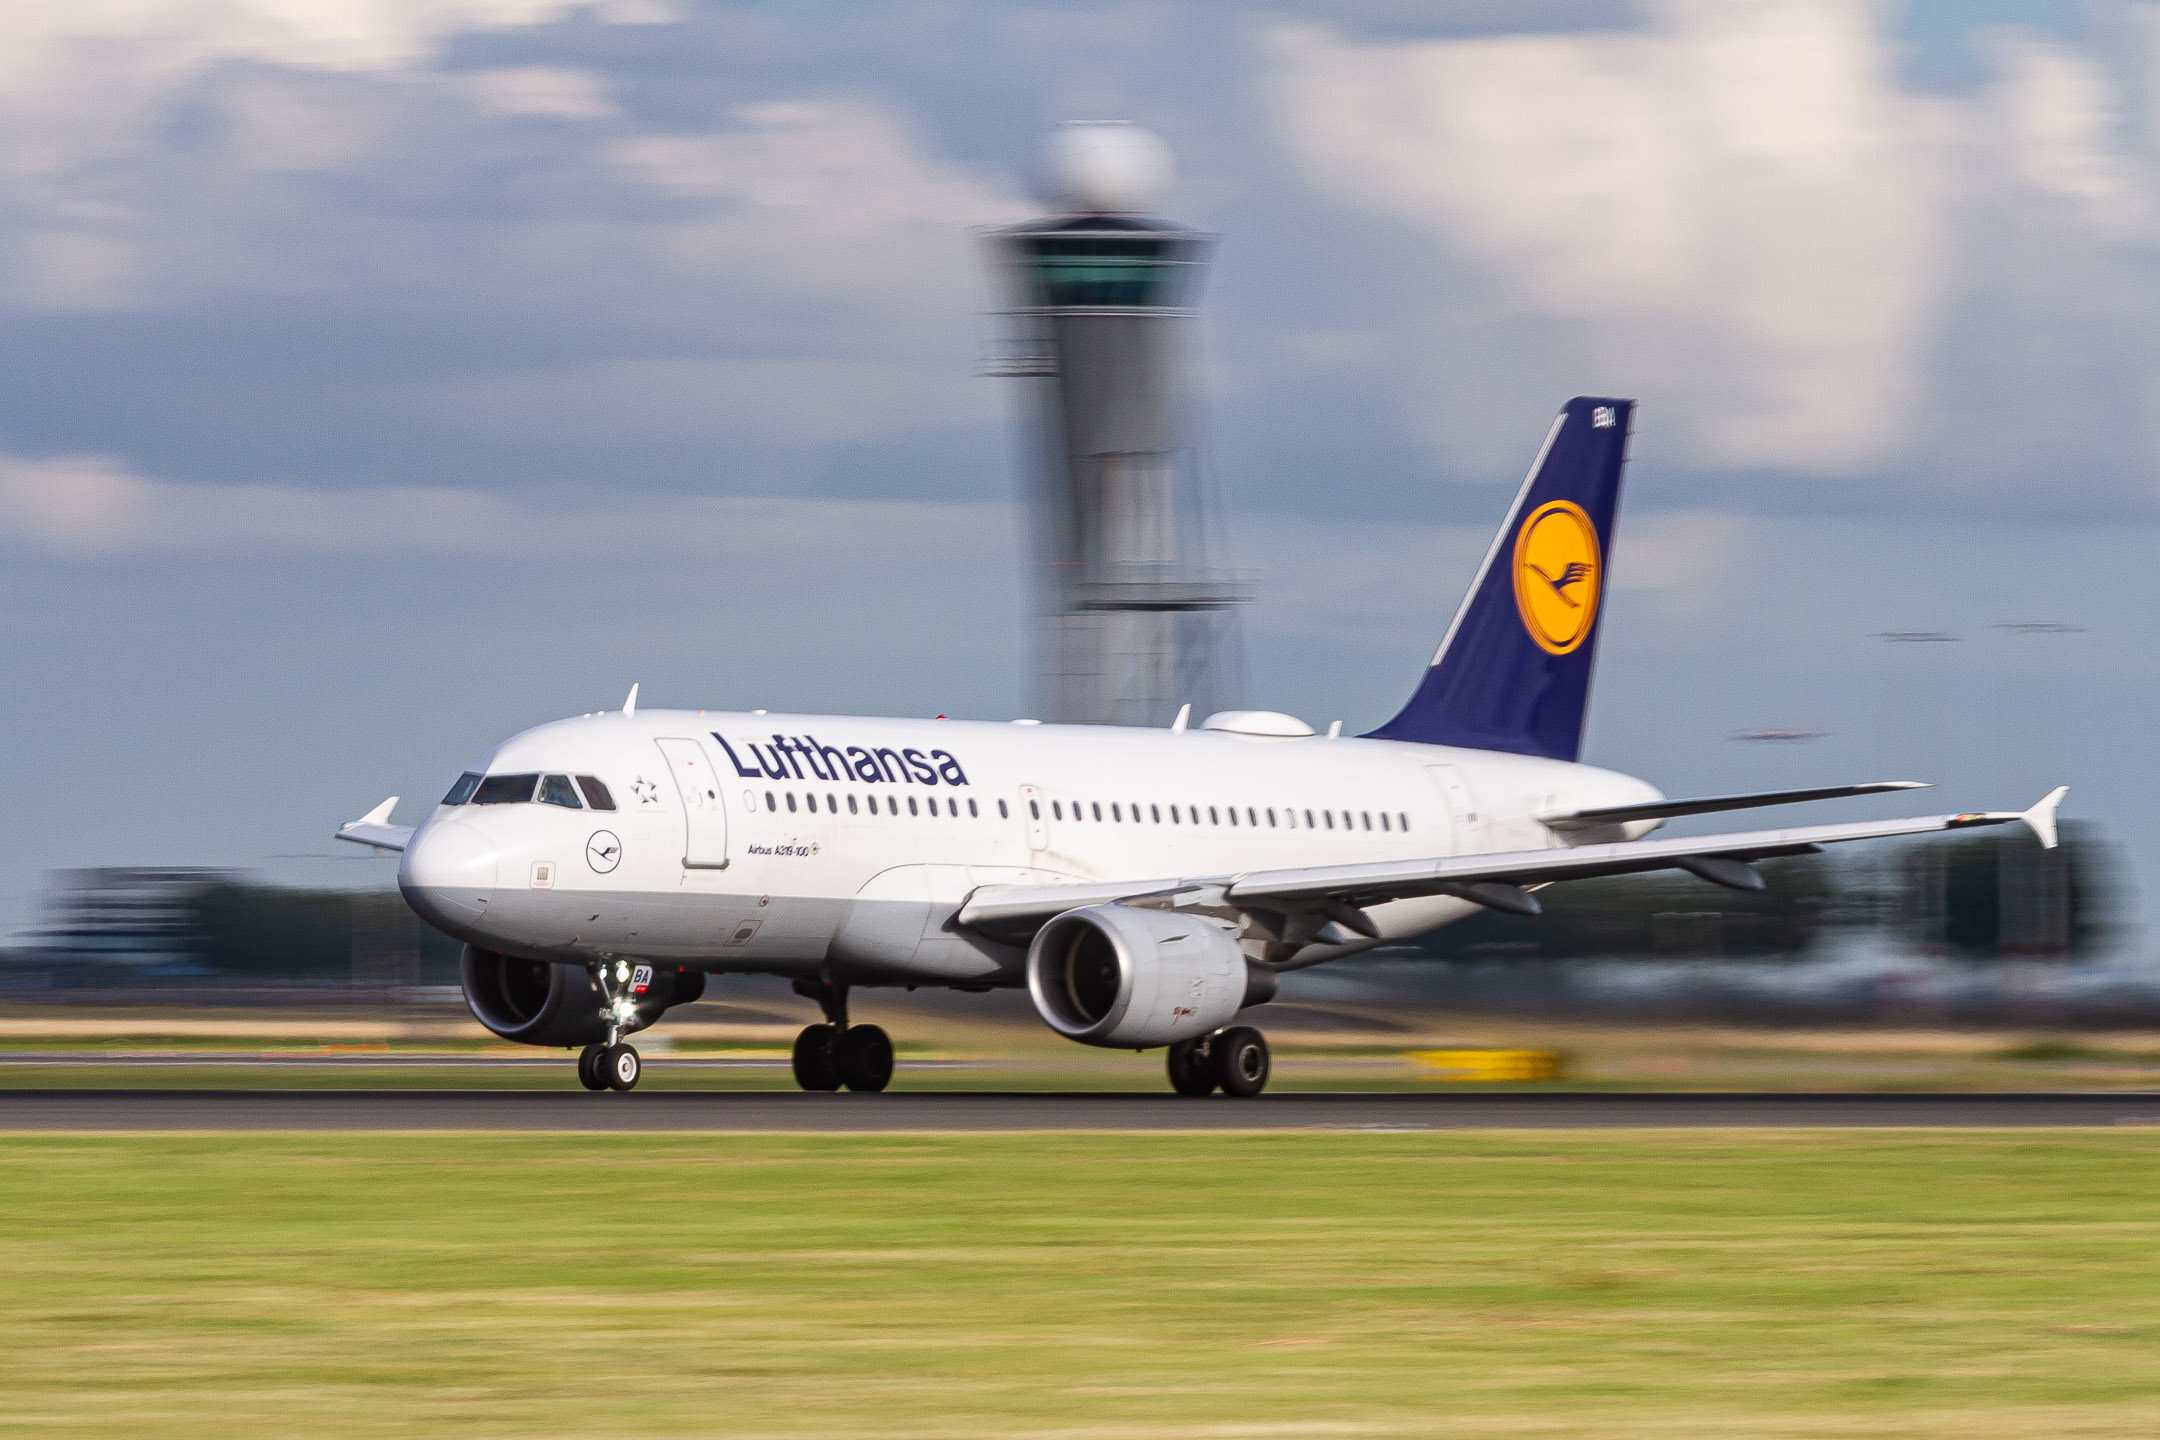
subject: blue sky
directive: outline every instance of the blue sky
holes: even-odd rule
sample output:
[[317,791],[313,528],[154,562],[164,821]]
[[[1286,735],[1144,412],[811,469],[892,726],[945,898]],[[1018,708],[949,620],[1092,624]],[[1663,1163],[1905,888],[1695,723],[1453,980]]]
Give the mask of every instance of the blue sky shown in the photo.
[[[1304,5],[721,4],[642,0],[103,0],[0,13],[0,631],[13,820],[0,837],[0,922],[24,925],[40,871],[96,863],[238,864],[295,883],[381,883],[384,862],[332,854],[327,831],[394,791],[410,817],[495,738],[545,718],[613,705],[638,680],[649,703],[1008,717],[1028,708],[1012,383],[978,377],[989,292],[975,230],[1032,213],[1031,156],[1057,120],[1125,117],[1156,127],[1180,158],[1170,213],[1223,235],[1204,322],[1207,429],[1237,548],[1261,589],[1246,633],[1254,703],[1368,727],[1406,694],[1555,407],[1576,392],[1642,399],[1588,754],[1680,793],[1898,775],[1942,781],[1945,807],[2022,806],[2059,778],[2160,894],[2160,777],[2144,735],[2160,689],[2150,563],[2160,512],[2160,6],[1805,0]],[[1819,726],[1824,740],[1768,750],[1728,739],[1738,727]],[[1880,631],[1950,630],[1954,646],[1886,646]],[[2035,619],[2082,632],[2035,639],[1990,627]]]

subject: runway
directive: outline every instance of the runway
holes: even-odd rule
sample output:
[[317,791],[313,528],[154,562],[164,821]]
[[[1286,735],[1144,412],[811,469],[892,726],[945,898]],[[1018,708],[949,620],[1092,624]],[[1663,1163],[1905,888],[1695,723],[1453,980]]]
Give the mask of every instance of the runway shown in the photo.
[[630,1094],[499,1090],[25,1090],[0,1091],[0,1131],[297,1130],[694,1132],[976,1132],[1050,1130],[1429,1130],[1495,1128],[2160,1126],[2160,1093],[1851,1094],[1583,1093],[1442,1094],[1283,1092],[1249,1100],[1124,1093],[902,1093],[881,1095],[660,1091]]

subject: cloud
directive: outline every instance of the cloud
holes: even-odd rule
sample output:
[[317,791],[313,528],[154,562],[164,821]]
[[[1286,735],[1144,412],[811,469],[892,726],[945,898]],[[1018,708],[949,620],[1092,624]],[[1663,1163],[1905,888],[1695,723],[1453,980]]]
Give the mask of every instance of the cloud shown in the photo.
[[791,572],[812,554],[832,573],[843,573],[852,557],[900,550],[932,565],[977,560],[987,547],[1011,546],[1012,518],[1002,505],[581,493],[522,498],[457,487],[396,486],[325,490],[278,484],[189,484],[146,477],[110,456],[32,458],[0,456],[0,548],[66,561],[89,562],[138,557],[370,557],[432,555],[495,559],[639,562],[665,556],[723,556],[733,577]]
[[1504,373],[1527,352],[1537,368],[1600,378],[1656,398],[1693,464],[1855,473],[1883,464],[1907,443],[1927,392],[1926,349],[1942,294],[1955,112],[1945,103],[1900,93],[1873,7],[1858,0],[1769,0],[1740,7],[1709,0],[1665,0],[1645,31],[1353,44],[1320,27],[1283,27],[1272,38],[1286,134],[1309,184],[1362,209],[1403,223],[1434,246],[1406,265],[1475,271],[1436,303],[1402,308],[1395,341],[1421,358],[1412,375],[1423,392],[1452,391],[1455,402],[1430,406],[1429,439],[1445,452],[1481,402],[1473,370]]
[[2150,179],[2123,148],[2125,121],[2107,72],[2093,59],[2066,46],[2005,31],[1996,37],[1995,52],[2004,73],[1996,98],[2011,172],[2020,183],[2072,204],[2097,232],[2113,241],[2150,236],[2154,226],[2154,200]]
[[560,67],[511,67],[473,71],[466,79],[481,108],[491,114],[562,119],[605,119],[618,113],[603,78],[591,72]]

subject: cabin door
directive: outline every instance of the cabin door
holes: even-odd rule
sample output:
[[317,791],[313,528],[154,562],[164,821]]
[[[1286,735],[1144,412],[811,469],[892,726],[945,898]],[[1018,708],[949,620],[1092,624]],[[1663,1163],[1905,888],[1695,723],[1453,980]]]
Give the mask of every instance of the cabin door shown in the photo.
[[687,738],[660,738],[656,742],[665,757],[685,812],[686,833],[683,864],[686,869],[723,869],[727,867],[727,822],[723,805],[721,779],[698,740]]

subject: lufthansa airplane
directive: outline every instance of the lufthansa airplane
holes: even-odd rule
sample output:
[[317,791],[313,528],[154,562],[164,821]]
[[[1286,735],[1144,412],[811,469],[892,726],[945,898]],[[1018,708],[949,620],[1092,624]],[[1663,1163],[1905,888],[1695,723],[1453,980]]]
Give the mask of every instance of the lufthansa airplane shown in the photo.
[[895,1063],[887,1033],[846,1016],[851,986],[1026,987],[1049,1028],[1087,1046],[1168,1049],[1169,1082],[1182,1094],[1257,1095],[1270,1073],[1265,1038],[1234,1018],[1275,995],[1281,974],[1417,935],[1485,908],[1534,917],[1541,887],[1583,877],[1678,869],[1719,887],[1761,889],[1754,861],[1813,852],[1824,844],[2022,821],[2052,847],[2060,788],[2022,814],[1994,812],[1647,839],[1668,818],[1921,787],[1900,781],[1671,801],[1644,781],[1577,761],[1633,403],[1581,397],[1565,405],[1425,676],[1399,715],[1363,737],[1324,735],[1278,712],[1232,711],[1160,730],[636,708],[560,720],[511,737],[465,772],[418,827],[390,825],[395,797],[341,830],[338,838],[402,853],[397,880],[414,911],[465,943],[461,981],[473,1015],[510,1041],[579,1049],[585,1086],[630,1090],[641,1073],[629,1036],[701,994],[711,972],[787,975],[825,1014],[795,1041],[794,1074],[806,1090],[883,1090]]

